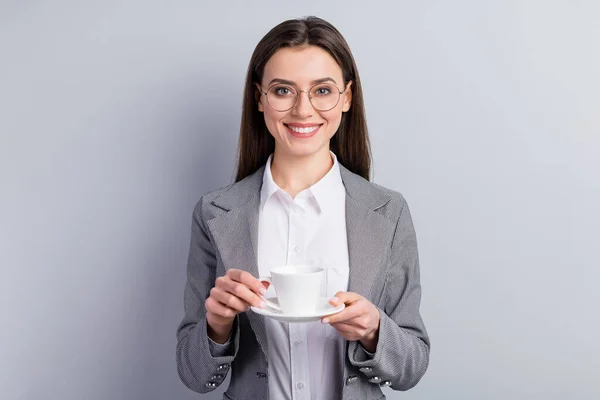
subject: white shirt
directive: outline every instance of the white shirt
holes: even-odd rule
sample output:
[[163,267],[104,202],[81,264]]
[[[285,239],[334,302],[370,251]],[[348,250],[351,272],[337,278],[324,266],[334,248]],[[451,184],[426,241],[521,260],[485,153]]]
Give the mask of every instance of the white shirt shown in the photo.
[[[328,173],[316,184],[301,192],[293,199],[272,180],[270,156],[267,162],[263,178],[259,215],[258,244],[258,268],[261,277],[270,276],[270,269],[277,265],[296,264],[311,264],[326,269],[326,292],[323,296],[332,297],[339,291],[348,291],[349,263],[346,225],[345,198],[346,194],[336,156],[331,153],[334,164]],[[269,394],[271,399],[316,400],[331,400],[340,397],[343,388],[344,340],[331,326],[320,322],[300,323],[283,323],[265,317],[268,346],[268,370]],[[266,294],[267,298],[276,296],[271,286]]]

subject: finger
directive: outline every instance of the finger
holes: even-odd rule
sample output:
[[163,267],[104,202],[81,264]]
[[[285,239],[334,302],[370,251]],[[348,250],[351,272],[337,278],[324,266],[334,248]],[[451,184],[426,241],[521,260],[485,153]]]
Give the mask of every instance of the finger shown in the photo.
[[346,339],[351,341],[353,340],[357,340],[361,338],[360,331],[356,329],[357,328],[353,326],[348,324],[341,323],[337,323],[332,325],[332,327],[334,327],[338,333]]
[[269,288],[271,284],[269,282],[265,281],[260,281],[260,282],[263,286],[265,289],[265,293],[262,293],[262,290],[261,293],[263,296],[266,292],[266,288],[267,289]]
[[234,310],[226,306],[213,298],[209,297],[205,302],[205,307],[207,311],[211,313],[215,316],[219,318],[223,322],[229,321],[237,315],[238,313]]
[[239,298],[249,304],[258,307],[262,307],[264,301],[261,297],[251,290],[245,285],[236,281],[232,280],[227,277],[221,277],[217,279],[216,286],[224,291],[233,295]]
[[348,305],[363,298],[363,297],[353,292],[337,292],[335,296],[330,300],[330,303],[335,306],[337,306],[343,303],[344,304]]
[[331,325],[334,329],[335,328],[338,332],[346,334],[356,334],[358,329],[357,328],[357,327],[351,324],[341,323],[336,323]]
[[243,312],[247,311],[249,307],[249,303],[246,302],[232,294],[221,289],[222,288],[215,287],[210,290],[210,296],[219,302],[230,308],[235,310],[238,312]]
[[368,314],[364,314],[345,321],[335,322],[331,323],[331,326],[343,326],[347,327],[351,327],[353,330],[362,332],[370,329],[368,328],[372,328]]
[[329,316],[324,317],[322,320],[323,323],[330,323],[330,324],[344,321],[348,321],[361,316],[368,313],[368,310],[365,303],[366,302],[358,301],[350,305],[340,312]]
[[259,295],[263,295],[266,293],[266,289],[262,282],[257,279],[248,272],[237,269],[228,270],[226,275],[231,279],[244,285],[254,292]]

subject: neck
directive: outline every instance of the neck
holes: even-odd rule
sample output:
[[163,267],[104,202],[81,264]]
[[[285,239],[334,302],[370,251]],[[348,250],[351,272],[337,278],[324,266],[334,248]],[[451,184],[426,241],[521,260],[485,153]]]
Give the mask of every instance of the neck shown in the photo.
[[274,182],[293,198],[299,193],[315,184],[325,176],[333,166],[333,160],[328,149],[325,151],[304,157],[297,157],[281,154],[276,151],[274,153],[271,166],[271,172]]

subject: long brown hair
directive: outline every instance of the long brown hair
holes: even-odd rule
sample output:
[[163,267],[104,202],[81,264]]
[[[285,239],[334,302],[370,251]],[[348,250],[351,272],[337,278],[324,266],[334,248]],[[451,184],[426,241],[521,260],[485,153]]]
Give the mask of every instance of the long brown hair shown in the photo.
[[257,170],[265,164],[270,154],[274,152],[275,143],[266,126],[263,115],[258,109],[259,92],[256,87],[256,83],[261,84],[265,65],[275,52],[284,47],[317,46],[328,52],[341,67],[345,85],[351,80],[352,101],[350,109],[343,114],[339,128],[330,141],[330,150],[334,153],[341,164],[351,171],[369,180],[371,165],[371,157],[361,84],[356,65],[349,46],[339,31],[327,21],[313,16],[304,18],[284,21],[269,31],[256,46],[250,61],[245,82],[239,142],[236,181],[240,181]]

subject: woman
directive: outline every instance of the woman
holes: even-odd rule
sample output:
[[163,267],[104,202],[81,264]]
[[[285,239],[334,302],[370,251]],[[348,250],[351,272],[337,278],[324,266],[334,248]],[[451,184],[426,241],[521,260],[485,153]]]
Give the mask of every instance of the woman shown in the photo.
[[[178,330],[177,357],[179,375],[188,388],[204,394],[218,387],[231,369],[231,380],[225,399],[384,399],[380,387],[385,386],[404,391],[416,385],[428,366],[429,340],[419,312],[421,293],[416,239],[408,207],[402,195],[369,182],[371,161],[361,86],[355,62],[344,38],[331,24],[317,17],[285,21],[271,30],[258,44],[250,61],[245,88],[236,183],[203,196],[194,210],[185,299],[185,316]],[[333,307],[345,303],[345,310],[312,323],[281,323],[252,312],[249,306],[264,307],[262,299],[267,290],[256,278],[268,275],[272,265],[301,263],[320,265],[327,269],[327,288]]]

